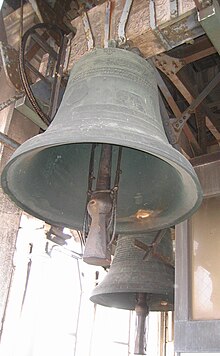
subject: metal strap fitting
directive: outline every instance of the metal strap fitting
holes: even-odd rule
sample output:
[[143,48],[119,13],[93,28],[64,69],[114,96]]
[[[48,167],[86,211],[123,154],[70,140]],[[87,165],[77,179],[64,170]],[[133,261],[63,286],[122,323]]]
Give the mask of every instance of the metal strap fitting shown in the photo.
[[111,18],[110,20],[111,14],[111,0],[108,0],[106,4],[106,11],[105,18],[104,35],[104,48],[107,48],[109,46],[110,34],[110,22]]
[[127,39],[126,38],[125,29],[131,8],[132,6],[133,0],[126,0],[124,6],[119,23],[118,32],[118,38],[119,44],[123,44],[126,43]]
[[220,81],[220,71],[213,79],[202,91],[192,102],[188,107],[183,113],[181,117],[178,118],[171,121],[171,123],[178,137],[179,137],[183,127],[194,111],[202,102],[207,96],[215,87]]
[[81,17],[84,29],[87,42],[88,50],[90,50],[94,48],[94,40],[90,24],[89,19],[87,14],[88,13],[84,11],[81,13]]

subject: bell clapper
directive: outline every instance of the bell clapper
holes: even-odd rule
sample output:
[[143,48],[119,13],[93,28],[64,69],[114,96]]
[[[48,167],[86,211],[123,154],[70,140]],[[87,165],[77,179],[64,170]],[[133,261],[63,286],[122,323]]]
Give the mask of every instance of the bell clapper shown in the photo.
[[94,154],[95,146],[92,147],[89,172],[88,187],[88,196],[90,197],[88,200],[85,221],[88,222],[87,217],[90,216],[91,220],[88,229],[83,260],[89,264],[92,264],[100,266],[110,266],[111,262],[111,246],[115,238],[116,224],[116,218],[117,196],[119,187],[119,183],[121,171],[120,167],[122,154],[122,147],[118,146],[118,154],[115,175],[113,187],[111,189],[112,153],[113,146],[109,144],[102,144],[99,166],[96,183],[96,187],[95,191],[92,191],[92,181],[94,178],[93,174],[94,158]]
[[146,346],[146,317],[148,316],[149,312],[149,308],[147,304],[147,302],[146,293],[137,293],[137,302],[135,306],[136,316],[136,334],[134,352],[135,355],[144,355],[146,354],[145,350]]
[[111,172],[112,150],[112,145],[108,144],[103,144],[102,147],[98,173],[96,185],[96,190],[92,194],[87,206],[87,211],[91,218],[91,223],[87,239],[86,240],[85,249],[83,259],[86,263],[104,266],[109,266],[111,262],[111,253],[108,247],[109,242],[110,238],[108,229],[111,218],[112,213],[113,201],[111,196],[111,192],[110,188],[111,184]]

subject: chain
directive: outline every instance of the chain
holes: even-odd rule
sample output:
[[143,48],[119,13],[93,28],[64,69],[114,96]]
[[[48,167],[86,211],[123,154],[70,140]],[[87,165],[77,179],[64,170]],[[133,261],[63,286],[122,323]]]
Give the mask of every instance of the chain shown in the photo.
[[21,92],[17,93],[9,99],[1,103],[0,104],[0,111],[6,108],[12,104],[25,95],[24,92]]

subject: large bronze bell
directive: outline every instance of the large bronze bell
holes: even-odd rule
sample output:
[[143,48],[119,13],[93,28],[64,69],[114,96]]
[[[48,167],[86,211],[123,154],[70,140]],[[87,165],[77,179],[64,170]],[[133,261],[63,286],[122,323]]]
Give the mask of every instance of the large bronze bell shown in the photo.
[[[2,177],[2,185],[5,192],[25,211],[53,225],[64,226],[81,230],[83,223],[86,205],[88,201],[88,180],[92,146],[95,152],[92,174],[97,178],[97,174],[102,143],[112,145],[111,160],[111,181],[113,185],[118,158],[118,146],[122,147],[122,155],[120,169],[120,181],[117,199],[117,217],[116,232],[125,234],[157,230],[176,224],[190,216],[198,207],[201,201],[201,188],[195,172],[186,158],[169,144],[164,131],[160,115],[157,86],[152,66],[145,60],[136,54],[123,49],[109,48],[107,49],[96,49],[82,57],[73,67],[61,105],[52,123],[45,133],[35,136],[20,146],[5,167]],[[95,149],[92,143],[96,144]]]
[[[136,311],[137,325],[137,330],[135,344],[135,354],[141,355],[145,354],[145,321],[146,317],[150,311],[166,311],[173,310],[174,296],[174,266],[173,251],[170,228],[165,231],[150,233],[141,238],[137,235],[123,236],[119,236],[113,261],[108,273],[104,279],[93,291],[90,300],[95,303],[105,306]],[[143,246],[147,247],[146,252],[141,248]],[[157,234],[164,234],[161,237]]]

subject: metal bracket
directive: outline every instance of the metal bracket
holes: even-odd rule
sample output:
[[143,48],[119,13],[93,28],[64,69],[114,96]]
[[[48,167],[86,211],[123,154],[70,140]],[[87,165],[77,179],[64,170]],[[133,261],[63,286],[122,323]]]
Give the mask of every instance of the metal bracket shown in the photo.
[[170,1],[170,8],[171,12],[170,16],[170,20],[162,24],[157,24],[156,7],[156,0],[150,0],[149,5],[150,27],[157,38],[159,42],[164,49],[165,52],[175,47],[193,39],[205,33],[202,28],[198,23],[198,21],[196,17],[196,13],[195,9],[180,16],[178,16],[178,9],[177,0]]
[[84,29],[87,42],[88,50],[90,50],[94,48],[94,40],[90,24],[89,19],[87,13],[88,12],[83,11],[81,15],[81,17]]
[[5,134],[1,132],[0,133],[0,143],[1,143],[8,146],[13,149],[17,149],[20,145],[21,144],[9,137]]
[[149,5],[150,24],[151,29],[152,29],[158,39],[161,43],[165,50],[169,50],[172,49],[172,48],[165,37],[156,24],[156,5],[154,0],[150,0]]
[[142,250],[146,251],[143,257],[143,260],[146,261],[150,259],[152,257],[154,257],[158,259],[162,262],[171,266],[174,268],[174,263],[168,258],[167,257],[160,254],[156,251],[162,239],[165,235],[167,231],[167,229],[163,229],[165,230],[160,230],[156,235],[154,239],[151,244],[148,244],[148,245],[139,240],[135,239],[134,244],[134,246],[139,248]]
[[[180,80],[177,74],[179,70],[192,61],[191,56],[180,59],[178,58],[171,57],[164,53],[158,55],[151,59],[155,66],[161,71],[166,74],[186,100],[190,105],[182,114],[178,107],[172,98],[170,93],[163,81],[160,75],[157,72],[157,77],[158,85],[172,110],[175,116],[175,119],[169,119],[169,126],[166,127],[172,132],[170,136],[172,140],[170,144],[177,143],[183,128],[189,140],[193,145],[196,150],[201,153],[200,148],[193,135],[189,130],[189,128],[187,125],[184,127],[191,115],[213,88],[218,84],[220,80],[218,75],[214,78],[212,82],[200,93],[196,99],[194,99],[189,91]],[[212,132],[218,141],[218,138],[211,128],[210,124],[207,125],[208,116],[206,118],[206,125],[211,132]],[[213,53],[210,49],[206,53],[206,55]],[[203,54],[201,50],[201,58],[199,55],[196,59],[202,58]],[[173,138],[176,137],[176,140]]]
[[179,70],[184,67],[186,63],[185,63],[184,59],[180,59],[178,58],[172,57],[164,53],[162,53],[155,56],[151,59],[155,66],[161,71],[169,77],[170,77],[178,73]]
[[73,31],[72,33],[71,31],[68,35],[65,35],[66,39],[66,49],[65,47],[66,51],[63,65],[63,74],[69,75],[68,74],[68,70],[69,62],[71,51],[71,43],[74,37]]
[[66,240],[71,239],[71,235],[67,234],[63,232],[63,228],[56,226],[51,225],[50,229],[46,233],[46,235],[47,239],[61,246],[66,245]]
[[183,127],[194,111],[216,86],[220,81],[220,71],[214,78],[197,97],[197,98],[193,100],[191,104],[188,107],[183,113],[182,116],[177,119],[175,119],[171,120],[171,123],[178,137],[179,137]]
[[106,11],[105,18],[104,35],[104,48],[107,48],[109,46],[110,34],[110,22],[111,18],[110,20],[111,14],[111,0],[108,0],[106,3]]
[[170,19],[175,18],[178,16],[178,0],[170,0],[170,16],[172,18]]
[[133,0],[126,0],[124,6],[119,23],[118,32],[118,37],[119,45],[121,44],[125,44],[127,40],[125,32],[125,29],[129,15],[130,11],[132,6]]
[[163,123],[165,132],[167,136],[169,143],[176,149],[181,152],[181,150],[180,146],[177,142],[177,136],[175,131],[171,123],[171,120],[173,119],[170,119],[164,103],[162,97],[160,93],[159,92],[159,96],[160,110]]

